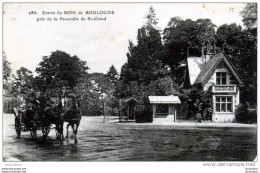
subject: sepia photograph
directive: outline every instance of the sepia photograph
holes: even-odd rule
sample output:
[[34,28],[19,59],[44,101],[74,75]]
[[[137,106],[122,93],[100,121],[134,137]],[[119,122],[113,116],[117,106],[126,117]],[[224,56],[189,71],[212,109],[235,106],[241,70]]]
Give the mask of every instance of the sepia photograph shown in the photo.
[[202,167],[223,166],[236,166],[238,162],[242,172],[254,171],[257,158],[257,3],[242,2],[232,3],[147,3],[32,3],[4,2],[2,6],[2,83],[2,163],[36,162],[154,162],[201,162]]

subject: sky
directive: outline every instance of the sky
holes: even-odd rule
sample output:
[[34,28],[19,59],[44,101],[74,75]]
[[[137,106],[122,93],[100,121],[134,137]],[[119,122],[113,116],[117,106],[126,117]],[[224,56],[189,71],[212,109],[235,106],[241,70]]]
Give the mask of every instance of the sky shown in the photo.
[[[106,73],[113,64],[119,72],[123,64],[127,62],[126,54],[128,51],[129,39],[136,44],[137,30],[143,26],[145,22],[144,18],[148,11],[152,5],[159,20],[158,27],[163,30],[171,18],[178,16],[184,19],[189,18],[193,20],[201,18],[209,18],[216,25],[236,23],[242,26],[242,19],[239,13],[244,7],[245,3],[5,3],[3,6],[4,13],[3,18],[3,52],[5,52],[7,59],[11,64],[12,71],[13,73],[22,66],[34,72],[39,63],[42,61],[42,57],[51,55],[51,52],[58,50],[64,51],[72,56],[76,55],[82,60],[86,61],[90,70],[87,72],[99,72]],[[86,21],[53,21],[54,16],[58,19],[62,18],[85,17]],[[85,11],[114,11],[114,14],[85,15]],[[84,12],[80,16],[79,14],[73,15],[57,14],[58,10],[62,12],[67,11]],[[94,18],[95,17],[102,18],[106,17],[106,20],[87,20],[88,17]],[[49,12],[54,12],[55,14],[42,15],[42,11]],[[35,15],[29,14],[30,11],[36,11]],[[43,17],[45,21],[36,21]],[[52,18],[52,21],[47,21],[48,17]]]

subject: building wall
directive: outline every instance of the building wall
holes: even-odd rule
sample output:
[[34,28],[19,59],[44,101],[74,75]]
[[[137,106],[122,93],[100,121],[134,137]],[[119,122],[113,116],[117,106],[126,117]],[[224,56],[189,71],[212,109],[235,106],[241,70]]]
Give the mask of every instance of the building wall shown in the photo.
[[234,122],[235,116],[235,114],[233,113],[228,114],[230,113],[223,113],[221,114],[213,114],[212,117],[212,122],[223,123],[230,123]]
[[218,112],[214,111],[216,110],[215,104],[216,105],[215,103],[216,101],[215,97],[218,96],[232,96],[232,100],[234,104],[235,100],[235,95],[233,94],[217,94],[212,96],[213,102],[213,108],[212,121],[214,122],[231,123],[234,121],[235,117],[235,104],[231,105],[233,106],[232,110],[234,111],[230,112]]
[[153,104],[152,106],[153,110],[152,108],[153,112],[153,122],[172,122],[176,121],[176,106],[178,105],[170,104],[169,105],[168,109],[168,114],[156,114],[156,104]]
[[227,85],[229,85],[234,84],[231,79],[231,75],[232,75],[228,69],[224,67],[220,68],[215,69],[214,73],[213,74],[210,78],[206,84],[204,84],[203,89],[204,91],[208,90],[208,88],[214,84],[215,86],[216,82],[216,73],[219,72],[226,72],[227,74]]
[[[226,72],[227,74],[227,85],[236,85],[236,93],[214,93],[212,97],[213,102],[212,103],[213,111],[212,120],[213,122],[217,122],[230,123],[234,121],[235,117],[235,110],[236,106],[238,106],[240,102],[240,94],[239,87],[232,77],[233,77],[228,68],[222,66],[222,67],[215,69],[214,73],[213,74],[208,81],[203,87],[203,90],[206,91],[208,90],[210,86],[215,85],[216,85],[216,73],[219,72]],[[231,113],[216,112],[215,103],[215,96],[218,96],[216,95],[223,96],[232,96],[233,106],[233,112]]]

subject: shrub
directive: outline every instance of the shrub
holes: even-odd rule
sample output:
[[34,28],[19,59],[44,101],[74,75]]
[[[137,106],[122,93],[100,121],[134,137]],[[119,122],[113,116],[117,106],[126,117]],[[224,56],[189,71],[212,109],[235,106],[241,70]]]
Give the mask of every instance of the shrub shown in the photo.
[[250,108],[250,107],[248,103],[244,104],[240,104],[236,109],[235,115],[236,117],[236,122],[243,123],[249,123],[247,124],[257,123],[257,110],[255,109]]
[[138,105],[136,115],[136,122],[139,123],[149,122],[153,122],[152,112],[151,109],[150,105],[146,104],[144,105]]

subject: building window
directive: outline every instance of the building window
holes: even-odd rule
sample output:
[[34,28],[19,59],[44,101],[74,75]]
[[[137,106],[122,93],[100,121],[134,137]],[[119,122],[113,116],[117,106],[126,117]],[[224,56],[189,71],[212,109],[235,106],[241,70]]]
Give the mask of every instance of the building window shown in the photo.
[[156,113],[159,114],[168,114],[168,105],[166,104],[157,104],[156,107]]
[[233,112],[233,108],[232,104],[233,106],[232,100],[232,96],[216,96],[216,112]]
[[219,85],[226,85],[227,83],[227,73],[225,72],[217,72],[216,75],[216,84]]

